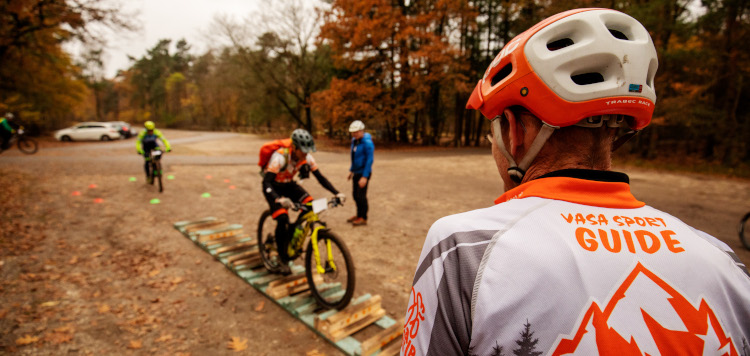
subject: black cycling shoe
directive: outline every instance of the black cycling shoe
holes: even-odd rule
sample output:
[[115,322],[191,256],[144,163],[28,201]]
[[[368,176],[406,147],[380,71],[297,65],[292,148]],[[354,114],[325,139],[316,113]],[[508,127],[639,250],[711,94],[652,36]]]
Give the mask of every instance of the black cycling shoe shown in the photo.
[[288,263],[282,263],[279,268],[278,273],[284,276],[287,276],[292,274],[291,268],[289,267]]

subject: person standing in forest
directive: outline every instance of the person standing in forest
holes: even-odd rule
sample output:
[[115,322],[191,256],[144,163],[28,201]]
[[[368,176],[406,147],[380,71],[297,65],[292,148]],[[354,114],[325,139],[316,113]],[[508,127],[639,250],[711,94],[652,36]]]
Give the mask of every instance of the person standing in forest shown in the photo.
[[[489,67],[469,98],[467,108],[478,110],[491,121],[492,155],[506,189],[494,206],[442,218],[431,226],[417,265],[405,319],[401,353],[405,355],[650,355],[747,355],[750,336],[750,274],[728,245],[668,214],[646,205],[631,194],[628,175],[610,170],[612,152],[628,138],[650,124],[656,100],[654,80],[659,60],[648,30],[632,16],[610,9],[575,9],[549,17],[508,42]],[[620,127],[627,133],[618,137]]]
[[354,120],[349,127],[349,131],[352,137],[351,144],[351,164],[349,172],[348,180],[352,180],[353,192],[353,197],[356,203],[356,214],[346,220],[356,226],[361,226],[367,224],[369,206],[367,199],[367,191],[372,173],[372,166],[374,158],[374,145],[371,135],[365,132],[365,126],[363,122],[359,120]]

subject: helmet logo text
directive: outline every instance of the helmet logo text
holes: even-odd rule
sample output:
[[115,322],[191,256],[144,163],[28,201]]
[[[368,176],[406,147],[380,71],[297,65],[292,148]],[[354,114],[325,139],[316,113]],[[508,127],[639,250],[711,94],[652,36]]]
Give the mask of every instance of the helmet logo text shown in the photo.
[[487,70],[483,79],[484,80],[488,75],[490,71],[500,63],[502,59],[511,53],[516,49],[517,49],[522,39],[519,38],[512,41],[505,46],[493,61]]

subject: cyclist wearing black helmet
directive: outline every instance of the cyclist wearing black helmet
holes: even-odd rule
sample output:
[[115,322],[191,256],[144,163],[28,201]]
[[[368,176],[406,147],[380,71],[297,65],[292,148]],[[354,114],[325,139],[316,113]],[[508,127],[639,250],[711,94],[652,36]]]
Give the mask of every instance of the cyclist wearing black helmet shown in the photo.
[[281,147],[273,153],[263,171],[263,193],[272,211],[272,216],[277,222],[275,234],[279,254],[282,260],[281,274],[290,274],[288,263],[287,246],[291,238],[292,233],[287,209],[291,208],[295,202],[302,204],[310,202],[314,199],[299,185],[293,180],[298,173],[302,179],[308,178],[311,171],[322,186],[342,200],[346,197],[341,193],[322,175],[315,162],[311,153],[316,151],[315,143],[311,134],[303,129],[297,129],[291,134],[291,147]]

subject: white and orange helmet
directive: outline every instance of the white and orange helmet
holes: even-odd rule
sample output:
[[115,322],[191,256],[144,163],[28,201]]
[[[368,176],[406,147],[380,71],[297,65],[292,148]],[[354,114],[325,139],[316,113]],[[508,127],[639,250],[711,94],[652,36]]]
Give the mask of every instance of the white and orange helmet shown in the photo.
[[567,11],[547,18],[511,40],[496,57],[474,90],[467,104],[467,108],[477,109],[490,119],[502,114],[505,108],[517,105],[524,107],[544,122],[557,127],[569,126],[589,117],[608,114],[625,115],[635,118],[630,127],[637,130],[649,125],[656,98],[654,86],[654,77],[658,66],[657,55],[651,37],[643,25],[629,15],[610,9],[587,8]]
[[[636,132],[650,123],[656,99],[654,79],[658,65],[657,54],[649,34],[642,24],[629,15],[611,9],[585,8],[566,11],[545,19],[514,38],[497,55],[472,93],[466,107],[479,110],[483,115],[492,120],[503,114],[505,110],[513,106],[522,106],[552,129],[572,125],[591,126],[609,120],[608,126],[626,125]],[[521,174],[530,164],[519,164]]]

